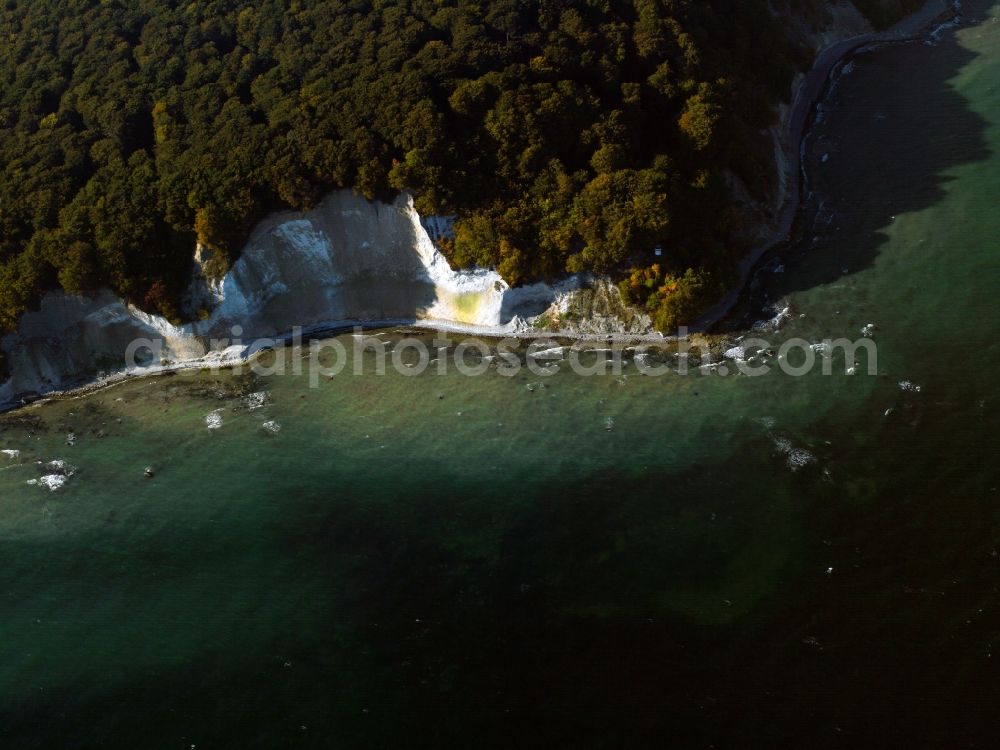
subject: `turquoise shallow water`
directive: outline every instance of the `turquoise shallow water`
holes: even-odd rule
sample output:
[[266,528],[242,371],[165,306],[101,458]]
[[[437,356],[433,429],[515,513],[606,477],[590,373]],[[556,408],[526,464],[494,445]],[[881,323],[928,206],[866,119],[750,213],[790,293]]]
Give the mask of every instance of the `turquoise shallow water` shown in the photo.
[[[0,418],[0,448],[21,450],[19,459],[0,458],[0,736],[3,747],[389,747],[634,746],[983,747],[992,746],[1000,660],[998,414],[997,246],[1000,191],[1000,9],[970,8],[984,23],[943,35],[936,46],[910,45],[861,56],[840,83],[810,149],[816,227],[782,259],[783,273],[764,272],[756,292],[792,315],[778,338],[854,337],[874,322],[879,375],[744,376],[643,377],[629,366],[621,377],[536,376],[341,375],[310,389],[307,376],[180,375],[124,384],[78,399],[38,406]],[[77,468],[59,491],[32,484],[56,458]],[[809,453],[805,466],[792,468],[788,448]],[[269,394],[259,409],[250,394]],[[207,429],[213,411],[223,426]]]

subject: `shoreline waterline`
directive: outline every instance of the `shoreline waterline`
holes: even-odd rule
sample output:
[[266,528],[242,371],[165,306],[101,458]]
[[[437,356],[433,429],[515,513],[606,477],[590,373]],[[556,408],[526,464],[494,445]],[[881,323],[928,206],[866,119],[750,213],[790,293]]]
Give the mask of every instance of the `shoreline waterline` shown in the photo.
[[431,371],[438,376],[449,376],[453,367],[459,374],[478,377],[493,369],[502,376],[513,378],[525,370],[540,377],[552,376],[564,365],[579,376],[621,375],[630,366],[641,376],[708,374],[760,377],[779,371],[794,378],[807,375],[818,367],[824,375],[835,375],[835,366],[842,365],[843,374],[878,376],[878,348],[867,326],[853,341],[844,335],[813,340],[796,336],[778,336],[791,317],[786,307],[775,319],[758,321],[751,332],[737,337],[692,334],[681,328],[676,335],[659,338],[627,335],[578,337],[544,333],[499,336],[494,330],[472,334],[464,328],[404,324],[294,331],[291,335],[245,342],[238,340],[201,358],[155,365],[135,365],[139,352],[149,352],[156,362],[158,341],[135,339],[126,353],[126,360],[134,363],[123,370],[76,387],[50,391],[11,406],[0,413],[84,397],[119,384],[181,374],[196,375],[230,373],[241,376],[245,367],[258,377],[307,374],[311,388],[318,388],[321,380],[332,380],[349,369],[354,376],[371,376],[370,354],[374,359],[374,375],[384,375],[390,366],[400,375],[419,376]]
[[[601,334],[587,334],[570,331],[521,331],[507,330],[501,327],[489,327],[423,319],[400,319],[379,321],[344,321],[319,324],[294,331],[286,331],[270,337],[256,337],[224,350],[213,350],[198,358],[138,367],[128,367],[105,376],[87,380],[78,385],[32,394],[23,394],[19,400],[0,404],[0,415],[33,405],[59,399],[80,397],[120,383],[174,373],[199,371],[207,369],[228,370],[249,364],[257,357],[268,351],[291,344],[326,340],[350,333],[413,329],[428,333],[449,333],[497,341],[506,340],[530,341],[537,340],[606,343],[628,346],[653,345],[667,345],[687,339],[687,335],[652,335],[615,333]],[[238,347],[238,353],[229,351]],[[691,335],[703,335],[693,331]]]

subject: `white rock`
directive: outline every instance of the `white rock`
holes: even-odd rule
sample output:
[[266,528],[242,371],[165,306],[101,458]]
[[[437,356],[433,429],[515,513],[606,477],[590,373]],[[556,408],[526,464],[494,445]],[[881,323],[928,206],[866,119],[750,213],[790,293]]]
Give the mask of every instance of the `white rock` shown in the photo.
[[61,474],[43,475],[39,480],[29,480],[28,484],[43,486],[54,492],[62,488],[67,483],[67,477]]
[[253,411],[263,407],[270,402],[270,394],[266,391],[250,393],[244,400],[244,404],[248,410]]

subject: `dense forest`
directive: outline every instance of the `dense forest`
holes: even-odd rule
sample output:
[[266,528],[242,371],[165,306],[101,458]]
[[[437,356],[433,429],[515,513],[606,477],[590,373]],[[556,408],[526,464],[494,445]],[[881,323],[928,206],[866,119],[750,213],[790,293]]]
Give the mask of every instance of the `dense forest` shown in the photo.
[[[649,309],[665,329],[717,292],[742,247],[723,176],[733,171],[759,196],[771,186],[770,146],[760,135],[789,86],[792,70],[807,63],[811,52],[793,45],[766,0],[188,0],[5,0],[0,12],[0,329],[10,329],[45,290],[59,287],[76,294],[104,285],[149,310],[177,319],[196,238],[215,251],[218,274],[234,259],[254,222],[274,208],[308,209],[334,187],[350,187],[373,199],[411,189],[422,212],[459,214],[455,239],[444,247],[455,265],[493,265],[512,283],[581,271],[617,273],[630,300]],[[886,2],[862,0],[881,12]],[[652,247],[664,248],[654,266]]]

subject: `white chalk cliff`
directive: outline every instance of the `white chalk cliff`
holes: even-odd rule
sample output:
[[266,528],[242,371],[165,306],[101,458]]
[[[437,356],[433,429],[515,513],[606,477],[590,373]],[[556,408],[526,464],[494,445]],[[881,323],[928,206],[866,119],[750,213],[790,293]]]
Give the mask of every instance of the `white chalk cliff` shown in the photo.
[[231,339],[236,325],[243,341],[285,335],[299,325],[308,331],[354,323],[422,323],[487,334],[517,333],[543,326],[566,331],[636,333],[649,331],[649,318],[627,311],[610,282],[570,277],[557,286],[539,284],[511,289],[494,270],[453,271],[431,237],[448,233],[450,221],[433,217],[422,220],[405,193],[391,204],[369,202],[347,190],[332,193],[311,212],[273,214],[256,227],[240,257],[221,281],[205,280],[197,263],[190,304],[193,321],[179,327],[122,302],[108,291],[84,298],[52,292],[43,299],[39,310],[23,315],[17,330],[0,340],[12,376],[0,386],[0,404],[9,403],[26,393],[43,393],[76,385],[125,369],[125,351],[135,339],[149,339],[159,344],[161,361],[142,362],[154,368],[222,356],[211,350],[210,339]]

